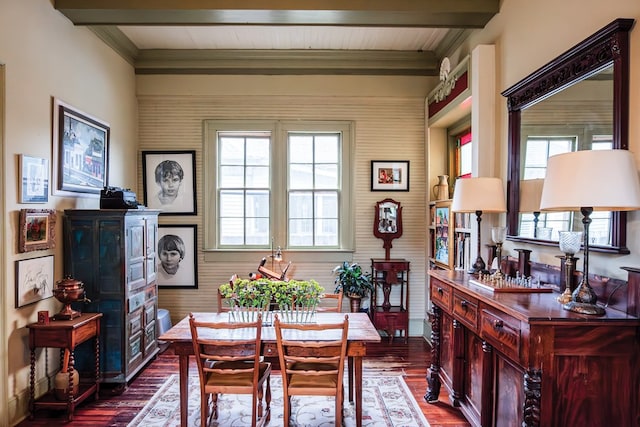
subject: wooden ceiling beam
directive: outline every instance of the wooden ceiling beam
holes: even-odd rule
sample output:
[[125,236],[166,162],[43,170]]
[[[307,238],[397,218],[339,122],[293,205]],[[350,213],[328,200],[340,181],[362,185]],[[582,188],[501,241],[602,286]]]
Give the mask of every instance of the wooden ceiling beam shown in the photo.
[[266,2],[261,0],[54,0],[54,7],[76,25],[299,25],[344,26],[426,27],[451,28],[482,28],[499,10],[499,0],[309,0],[273,0],[268,2],[269,9],[264,8]]

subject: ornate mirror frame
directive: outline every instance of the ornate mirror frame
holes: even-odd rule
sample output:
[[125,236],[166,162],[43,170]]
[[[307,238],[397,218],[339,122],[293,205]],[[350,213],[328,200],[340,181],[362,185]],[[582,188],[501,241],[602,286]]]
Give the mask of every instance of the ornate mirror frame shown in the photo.
[[403,233],[402,222],[402,208],[399,201],[388,198],[376,203],[375,210],[375,217],[373,225],[373,232],[374,236],[384,241],[383,247],[385,250],[385,260],[390,259],[390,250],[392,247],[392,240],[401,237]]
[[[506,97],[509,114],[508,143],[509,152],[508,161],[507,203],[508,209],[507,217],[508,235],[507,240],[524,242],[542,245],[557,245],[557,243],[518,236],[521,169],[521,111],[546,98],[588,77],[613,64],[613,149],[628,149],[629,123],[628,113],[629,103],[629,32],[634,23],[634,19],[616,19],[611,23],[502,93]],[[611,236],[611,246],[590,245],[590,250],[613,253],[629,253],[626,243],[626,212],[613,212]]]

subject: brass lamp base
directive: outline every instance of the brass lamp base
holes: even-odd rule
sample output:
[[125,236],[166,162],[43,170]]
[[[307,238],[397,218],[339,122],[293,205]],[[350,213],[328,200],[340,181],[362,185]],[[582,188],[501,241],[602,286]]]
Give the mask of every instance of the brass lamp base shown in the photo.
[[567,287],[563,293],[559,296],[557,297],[557,301],[562,304],[566,304],[570,302],[571,302],[572,294],[571,289]]
[[563,305],[563,308],[566,310],[582,314],[593,315],[605,315],[605,309],[595,304],[586,303],[582,303],[574,301],[571,301]]

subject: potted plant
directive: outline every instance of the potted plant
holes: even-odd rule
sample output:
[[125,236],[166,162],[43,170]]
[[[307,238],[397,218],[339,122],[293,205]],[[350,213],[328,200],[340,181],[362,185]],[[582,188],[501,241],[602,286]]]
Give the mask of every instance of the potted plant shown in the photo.
[[345,261],[333,269],[333,273],[336,275],[335,282],[336,285],[335,292],[343,291],[343,294],[350,298],[351,312],[359,312],[362,298],[368,295],[374,288],[372,277],[370,273],[364,272],[358,263],[350,263]]

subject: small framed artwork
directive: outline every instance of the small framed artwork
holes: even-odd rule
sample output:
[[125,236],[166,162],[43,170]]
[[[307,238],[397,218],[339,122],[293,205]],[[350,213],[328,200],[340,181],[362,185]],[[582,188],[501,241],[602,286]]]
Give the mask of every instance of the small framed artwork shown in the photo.
[[44,158],[34,157],[26,155],[20,155],[20,169],[21,173],[20,198],[20,203],[44,203],[48,202],[49,183],[49,160]]
[[409,161],[391,161],[371,160],[371,191],[409,191]]
[[54,168],[55,194],[77,195],[86,194],[98,194],[108,184],[108,169],[110,126],[105,122],[81,112],[59,100],[54,99],[54,129],[53,142]]
[[434,252],[433,256],[435,263],[444,268],[449,269],[453,269],[454,254],[450,247],[453,237],[453,224],[451,224],[451,218],[450,201],[442,201],[435,204],[435,237]]
[[158,242],[156,250],[157,264],[157,282],[159,287],[170,288],[198,288],[197,261],[197,225],[161,225],[158,226]]
[[196,215],[195,157],[195,151],[142,151],[142,158],[144,199],[147,207],[153,209],[159,209],[161,215]]
[[19,214],[19,223],[20,231],[18,252],[26,252],[38,250],[43,250],[55,248],[56,244],[55,235],[55,228],[57,215],[55,210],[45,209],[22,209]]
[[19,308],[53,296],[54,274],[54,255],[46,256],[16,261],[16,298],[15,307]]

